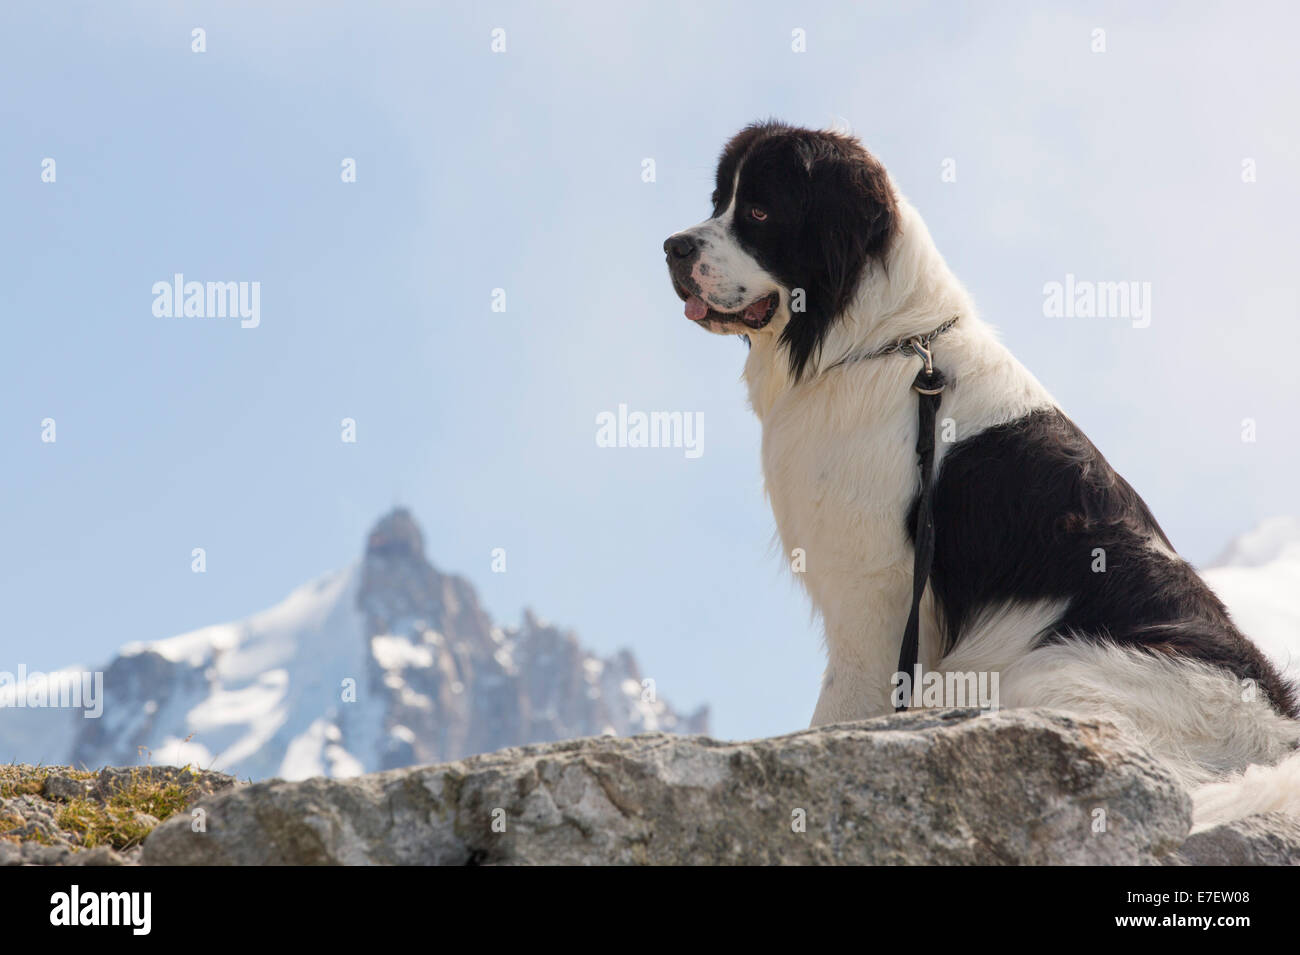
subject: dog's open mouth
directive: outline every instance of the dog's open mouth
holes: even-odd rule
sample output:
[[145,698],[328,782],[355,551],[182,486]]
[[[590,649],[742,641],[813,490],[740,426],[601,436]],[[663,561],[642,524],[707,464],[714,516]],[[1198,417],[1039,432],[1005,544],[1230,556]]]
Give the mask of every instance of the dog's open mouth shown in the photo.
[[779,304],[779,292],[773,292],[756,299],[742,309],[732,312],[720,311],[710,306],[701,296],[690,293],[673,283],[678,295],[685,301],[685,316],[696,323],[713,322],[721,324],[741,324],[750,329],[760,329],[769,323]]

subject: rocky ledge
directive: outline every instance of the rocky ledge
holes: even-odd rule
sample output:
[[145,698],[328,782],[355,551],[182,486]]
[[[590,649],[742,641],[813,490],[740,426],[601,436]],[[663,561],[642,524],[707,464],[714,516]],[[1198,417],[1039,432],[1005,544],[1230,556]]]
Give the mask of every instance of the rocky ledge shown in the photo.
[[[1108,724],[1048,711],[1018,710],[983,715],[967,710],[915,712],[739,743],[655,733],[631,737],[599,737],[521,747],[434,766],[391,770],[349,779],[274,780],[239,786],[227,777],[176,770],[183,793],[168,789],[171,814],[144,839],[142,853],[132,845],[103,859],[75,845],[29,853],[0,841],[0,861],[21,862],[140,862],[159,865],[422,864],[1300,864],[1300,820],[1277,815],[1258,816],[1189,836],[1191,800],[1168,773]],[[85,773],[0,802],[0,817],[16,798],[68,805],[115,799],[113,784]]]
[[1190,798],[1162,768],[1108,725],[1046,711],[1009,711],[991,714],[953,710],[911,713],[740,743],[658,734],[622,738],[602,737],[523,747],[435,766],[388,771],[347,780],[267,781],[205,797],[206,832],[179,815],[156,829],[143,846],[145,864],[1187,864],[1300,862],[1300,826],[1283,817],[1262,817],[1190,836]]

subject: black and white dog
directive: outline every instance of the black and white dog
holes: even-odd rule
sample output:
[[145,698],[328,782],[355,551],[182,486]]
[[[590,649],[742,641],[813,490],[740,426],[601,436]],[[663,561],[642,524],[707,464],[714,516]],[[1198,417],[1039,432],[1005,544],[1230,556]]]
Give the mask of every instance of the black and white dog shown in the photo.
[[813,725],[888,714],[913,582],[912,509],[918,495],[916,353],[890,347],[941,330],[929,346],[947,380],[938,415],[933,502],[936,556],[921,607],[919,661],[926,671],[999,673],[1000,706],[1045,706],[1109,719],[1145,744],[1193,789],[1198,827],[1254,812],[1281,809],[1300,813],[1300,754],[1298,692],[1236,628],[1223,605],[1171,545],[1145,504],[978,316],[969,295],[949,270],[917,212],[899,194],[882,165],[851,136],[770,122],[747,127],[727,144],[718,165],[710,218],[669,238],[664,244],[670,275],[688,318],[712,333],[744,335],[750,344],[744,375],[753,409],[761,421],[764,481],[785,551],[807,554],[801,579],[824,623],[828,662]]

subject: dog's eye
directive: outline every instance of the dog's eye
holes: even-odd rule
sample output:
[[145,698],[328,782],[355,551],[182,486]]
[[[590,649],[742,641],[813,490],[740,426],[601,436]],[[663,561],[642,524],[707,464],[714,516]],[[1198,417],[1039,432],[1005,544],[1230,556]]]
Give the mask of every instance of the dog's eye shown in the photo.
[[751,218],[757,221],[765,221],[768,217],[768,213],[764,210],[758,207],[751,207],[750,214]]

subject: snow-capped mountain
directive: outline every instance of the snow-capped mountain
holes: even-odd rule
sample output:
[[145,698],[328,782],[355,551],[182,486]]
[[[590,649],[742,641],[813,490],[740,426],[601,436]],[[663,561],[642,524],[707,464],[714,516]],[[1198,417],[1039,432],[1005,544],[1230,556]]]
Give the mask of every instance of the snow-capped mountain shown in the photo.
[[0,761],[65,762],[89,766],[135,764],[144,755],[156,763],[189,763],[249,777],[345,776],[413,764],[438,762],[515,745],[606,733],[623,735],[652,730],[708,732],[707,708],[682,717],[644,685],[633,656],[625,651],[605,660],[583,650],[574,637],[527,615],[519,629],[494,627],[467,580],[438,572],[425,558],[422,534],[409,513],[399,509],[382,519],[371,532],[360,563],[301,586],[278,605],[242,620],[151,643],[126,646],[104,671],[104,709],[100,719],[83,719],[80,712],[10,707],[0,698]]

